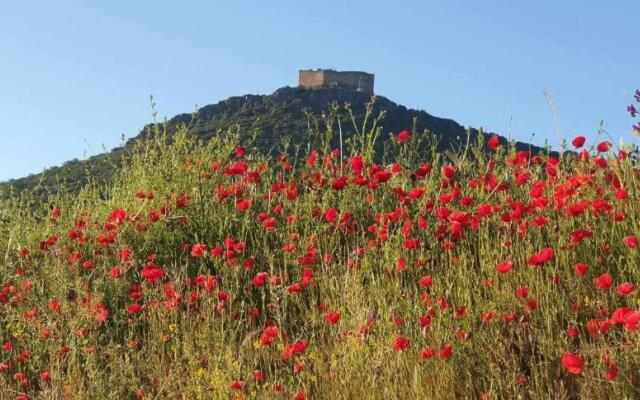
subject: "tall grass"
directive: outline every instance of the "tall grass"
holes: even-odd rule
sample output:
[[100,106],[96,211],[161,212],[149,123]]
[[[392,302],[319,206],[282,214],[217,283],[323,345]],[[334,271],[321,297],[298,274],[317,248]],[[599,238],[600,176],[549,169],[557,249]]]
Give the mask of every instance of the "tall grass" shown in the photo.
[[[222,132],[203,144],[184,127],[168,141],[161,128],[131,151],[115,179],[107,186],[89,185],[79,195],[59,194],[40,207],[23,198],[0,203],[0,345],[0,397],[44,399],[150,399],[299,398],[321,399],[578,398],[638,398],[640,358],[637,325],[638,293],[627,293],[617,285],[639,282],[638,252],[633,240],[638,231],[638,173],[632,161],[607,149],[562,154],[557,158],[516,151],[504,141],[488,152],[484,137],[470,138],[463,148],[446,156],[423,148],[435,148],[431,133],[414,131],[389,139],[382,164],[374,164],[373,145],[381,134],[377,119],[340,151],[327,148],[330,135],[317,135],[307,148],[275,158],[239,141],[238,131]],[[614,284],[603,290],[594,279],[608,272]],[[583,359],[583,366],[561,362],[568,352]],[[587,264],[583,277],[575,271],[577,263]]]

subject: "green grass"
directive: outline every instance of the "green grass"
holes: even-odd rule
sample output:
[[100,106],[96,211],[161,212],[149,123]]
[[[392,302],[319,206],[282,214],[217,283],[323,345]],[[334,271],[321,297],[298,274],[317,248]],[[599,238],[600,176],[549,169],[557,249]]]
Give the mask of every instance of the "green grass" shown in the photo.
[[[168,142],[160,130],[125,153],[122,167],[110,182],[86,186],[79,194],[54,194],[40,207],[26,195],[0,202],[0,343],[10,342],[11,351],[0,350],[0,398],[85,399],[167,398],[171,399],[282,398],[340,399],[559,398],[638,398],[639,366],[638,333],[618,324],[598,331],[618,307],[638,308],[638,291],[622,297],[615,289],[622,282],[639,283],[638,250],[627,246],[622,239],[638,232],[638,172],[631,160],[617,161],[612,152],[601,154],[607,165],[595,165],[596,150],[587,161],[571,153],[562,155],[554,172],[545,154],[532,158],[504,144],[496,152],[486,151],[483,135],[473,136],[460,150],[443,157],[430,134],[413,130],[407,142],[388,141],[380,158],[374,158],[377,130],[363,129],[344,145],[344,152],[330,151],[337,131],[308,138],[308,144],[280,161],[251,146],[241,160],[234,155],[241,136],[239,131],[220,132],[205,143],[181,126]],[[562,356],[570,351],[584,357],[584,371],[574,375],[562,366]],[[530,256],[550,246],[555,255],[540,266],[527,265]],[[161,268],[164,274],[154,283],[143,277],[144,266]],[[593,280],[604,272],[612,275],[613,286],[601,291]],[[362,156],[362,186],[354,185],[354,156]],[[261,344],[266,325],[278,327],[270,345]],[[223,172],[242,160],[247,170],[234,176]],[[586,200],[585,213],[570,216],[569,206]],[[289,358],[286,349],[300,340],[308,345]],[[512,260],[514,268],[503,274],[496,271],[497,264]],[[577,229],[592,234],[578,244],[571,239]],[[191,254],[195,244],[207,244],[207,252],[198,257]],[[260,271],[269,275],[263,287],[251,282]],[[585,277],[578,276],[573,267],[580,262],[589,265]],[[349,183],[340,191],[331,188],[341,174]],[[396,351],[394,344],[400,336],[410,342],[403,351]],[[252,201],[249,209],[239,212],[236,203],[243,198]],[[605,379],[612,361],[619,370],[614,380]],[[427,163],[433,168],[423,177],[416,176],[416,170]],[[443,176],[444,165],[455,167],[455,177]],[[332,207],[338,214],[332,223],[323,216]],[[328,324],[328,312],[340,313],[340,321]],[[489,215],[480,216],[479,205],[491,205]],[[430,288],[419,283],[427,274],[433,279]],[[312,150],[319,151],[314,165],[307,161]],[[526,183],[516,184],[516,176],[531,175]],[[451,357],[441,357],[444,345],[452,348]],[[625,200],[615,197],[621,187],[629,194]],[[514,293],[521,287],[529,289],[524,299]],[[571,339],[565,331],[577,327],[579,335]],[[532,187],[544,189],[540,197],[532,197]],[[124,248],[133,251],[128,259],[119,256]],[[141,312],[129,312],[131,304],[141,305]],[[255,370],[263,371],[264,380],[255,379]],[[119,267],[122,276],[114,278],[113,267]],[[152,200],[137,193],[153,192]],[[433,347],[435,357],[423,358]],[[381,170],[391,174],[385,183]]]

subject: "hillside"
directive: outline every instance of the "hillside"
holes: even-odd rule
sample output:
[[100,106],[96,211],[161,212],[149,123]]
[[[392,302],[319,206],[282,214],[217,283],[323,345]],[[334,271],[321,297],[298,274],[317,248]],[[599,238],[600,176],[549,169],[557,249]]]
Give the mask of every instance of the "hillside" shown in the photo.
[[430,134],[402,131],[387,143],[384,164],[374,162],[370,141],[362,140],[342,155],[312,143],[294,159],[276,151],[266,156],[260,148],[240,147],[240,136],[232,131],[203,142],[182,127],[171,138],[152,138],[128,145],[128,153],[109,185],[88,188],[77,195],[51,196],[48,203],[32,206],[23,201],[0,200],[0,399],[45,399],[263,399],[267,400],[366,399],[637,399],[640,379],[640,279],[638,241],[640,179],[634,161],[605,142],[587,144],[582,136],[571,141],[581,155],[535,156],[489,140],[465,146],[464,156],[419,151],[421,142],[433,139]]
[[[268,95],[247,95],[234,97],[200,108],[194,113],[179,114],[168,120],[166,125],[167,133],[171,136],[180,124],[189,125],[192,133],[207,141],[219,132],[234,127],[238,128],[244,140],[254,137],[252,145],[268,150],[286,140],[295,145],[304,145],[309,139],[310,121],[305,109],[318,116],[327,111],[332,101],[341,106],[339,113],[342,123],[343,136],[347,140],[353,133],[353,126],[343,105],[349,102],[358,123],[362,121],[367,103],[372,99],[365,94],[347,89],[310,89],[283,87]],[[75,160],[48,169],[43,172],[0,184],[0,194],[19,193],[27,189],[33,189],[36,196],[43,200],[60,187],[65,187],[71,192],[77,192],[89,181],[103,182],[108,181],[120,164],[122,157],[138,139],[145,136],[149,130],[150,124],[142,129],[139,135],[127,141],[124,147],[118,147],[109,152],[90,157],[85,160]],[[426,129],[435,134],[439,141],[439,150],[446,150],[459,144],[460,139],[466,139],[466,129],[453,120],[435,117],[424,111],[406,108],[382,96],[377,96],[374,110],[376,115],[381,111],[386,112],[381,126],[383,134],[379,144],[388,138],[388,134],[412,127],[415,119],[415,128],[419,133]],[[541,148],[518,142],[516,147],[537,153]],[[478,131],[471,129],[472,135],[477,135]],[[338,146],[337,134],[334,145]]]

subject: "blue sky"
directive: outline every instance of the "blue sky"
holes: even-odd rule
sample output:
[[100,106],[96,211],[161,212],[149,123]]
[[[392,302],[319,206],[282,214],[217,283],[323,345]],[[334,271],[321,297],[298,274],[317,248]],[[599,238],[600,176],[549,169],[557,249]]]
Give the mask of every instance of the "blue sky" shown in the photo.
[[84,158],[119,145],[121,136],[133,137],[150,118],[149,95],[154,94],[160,116],[168,117],[239,94],[267,94],[284,85],[296,85],[298,69],[319,67],[367,71],[376,74],[376,92],[409,107],[424,109],[432,114],[504,134],[510,129],[514,138],[539,144],[561,142],[542,93],[547,86],[554,96],[562,132],[568,139],[580,133],[594,140],[600,120],[615,140],[633,141],[630,116],[624,111],[640,81],[640,58],[638,52],[640,1],[514,1],[292,1],[81,1],[59,1],[10,1],[0,3],[0,180],[23,176],[74,158]]

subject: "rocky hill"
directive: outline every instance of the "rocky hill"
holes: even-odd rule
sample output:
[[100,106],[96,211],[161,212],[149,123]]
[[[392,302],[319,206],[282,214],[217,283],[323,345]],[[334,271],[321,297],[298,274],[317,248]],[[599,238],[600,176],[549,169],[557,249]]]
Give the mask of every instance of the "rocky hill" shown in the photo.
[[[252,137],[254,145],[267,149],[279,144],[285,139],[294,145],[307,143],[310,128],[309,113],[318,116],[327,111],[332,102],[341,105],[350,104],[357,121],[361,121],[365,112],[366,105],[371,99],[368,95],[349,89],[311,89],[284,87],[269,95],[247,95],[234,97],[200,108],[196,112],[177,115],[167,121],[166,128],[170,136],[181,123],[188,125],[191,132],[205,140],[231,127],[237,127],[246,138]],[[149,133],[149,125],[142,129],[139,135],[127,141],[125,145],[108,152],[82,160],[74,160],[33,175],[0,184],[4,196],[19,193],[27,189],[33,190],[38,198],[43,199],[62,185],[74,193],[91,180],[107,182],[117,168],[123,156],[133,143]],[[379,142],[383,143],[390,133],[412,128],[414,124],[417,131],[429,130],[438,137],[440,151],[453,147],[466,137],[466,129],[453,120],[435,117],[424,111],[406,108],[382,96],[377,96],[374,108],[376,116],[380,111],[386,112],[381,126],[383,133]],[[346,140],[354,133],[353,124],[343,108],[340,114],[343,136]],[[524,143],[516,143],[517,147],[537,153],[541,148]],[[472,135],[478,135],[478,130],[471,129]]]

